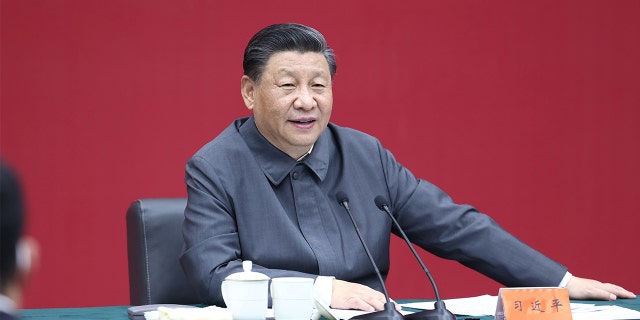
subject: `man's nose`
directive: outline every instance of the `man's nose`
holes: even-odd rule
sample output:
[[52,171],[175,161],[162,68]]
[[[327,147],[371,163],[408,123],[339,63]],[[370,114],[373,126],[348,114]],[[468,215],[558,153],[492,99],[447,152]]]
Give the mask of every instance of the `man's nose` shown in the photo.
[[316,106],[316,102],[312,92],[309,88],[303,87],[299,89],[299,92],[295,102],[294,103],[294,107],[309,110],[315,107]]

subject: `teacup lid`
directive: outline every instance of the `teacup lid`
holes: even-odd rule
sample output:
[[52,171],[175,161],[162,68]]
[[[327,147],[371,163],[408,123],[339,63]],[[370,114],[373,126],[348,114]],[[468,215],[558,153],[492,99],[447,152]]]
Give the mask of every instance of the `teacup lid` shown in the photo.
[[242,264],[244,272],[240,272],[232,274],[226,277],[226,280],[245,281],[252,281],[269,280],[270,278],[264,274],[257,272],[251,272],[252,266],[252,261],[248,260],[244,260]]

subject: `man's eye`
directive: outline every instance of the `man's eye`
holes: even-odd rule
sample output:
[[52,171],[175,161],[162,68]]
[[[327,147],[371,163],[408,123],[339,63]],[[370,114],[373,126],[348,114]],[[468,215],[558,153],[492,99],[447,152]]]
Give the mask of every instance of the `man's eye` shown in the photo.
[[284,83],[286,84],[282,84],[281,87],[286,88],[292,88],[295,86],[291,83]]

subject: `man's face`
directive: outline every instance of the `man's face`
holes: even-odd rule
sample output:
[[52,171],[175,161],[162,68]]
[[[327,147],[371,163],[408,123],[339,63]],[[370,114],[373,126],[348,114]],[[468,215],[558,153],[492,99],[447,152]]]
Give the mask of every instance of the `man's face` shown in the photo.
[[302,53],[295,51],[285,51],[273,54],[269,59],[259,82],[254,82],[246,75],[242,77],[242,94],[247,108],[253,111],[257,127],[261,134],[272,144],[295,159],[305,154],[318,138],[328,124],[332,108],[332,81],[328,64],[322,53],[310,52]]

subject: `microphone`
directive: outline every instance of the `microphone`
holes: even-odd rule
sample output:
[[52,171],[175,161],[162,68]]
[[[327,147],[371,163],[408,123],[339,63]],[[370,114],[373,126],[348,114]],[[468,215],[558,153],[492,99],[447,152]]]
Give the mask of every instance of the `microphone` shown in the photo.
[[404,318],[408,320],[454,320],[457,318],[451,312],[447,310],[444,302],[441,298],[435,282],[429,271],[416,251],[400,225],[392,214],[386,200],[383,196],[377,195],[374,200],[376,205],[380,210],[385,212],[391,219],[405,241],[411,250],[413,254],[427,276],[434,290],[436,297],[433,310],[425,310],[404,316]]
[[349,209],[349,201],[347,195],[341,191],[337,191],[336,197],[339,204],[344,208],[351,220],[360,241],[374,269],[383,290],[386,300],[383,310],[364,314],[353,317],[350,319],[362,319],[366,320],[377,319],[391,319],[393,320],[404,319],[401,313],[395,309],[394,303],[390,300],[383,278],[362,236],[355,220]]

